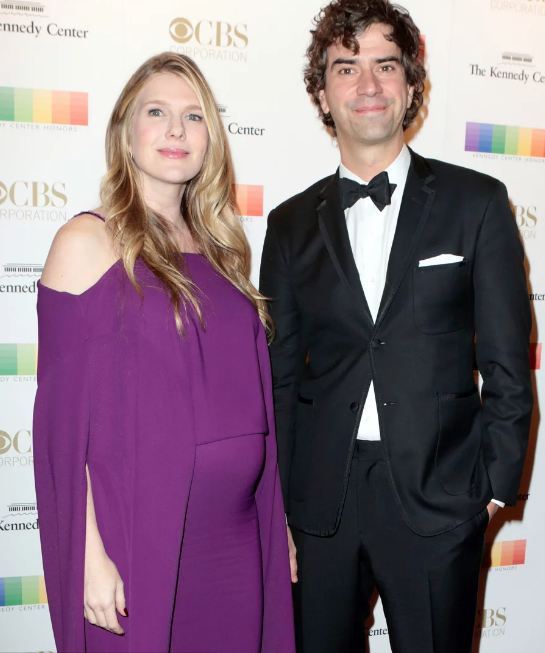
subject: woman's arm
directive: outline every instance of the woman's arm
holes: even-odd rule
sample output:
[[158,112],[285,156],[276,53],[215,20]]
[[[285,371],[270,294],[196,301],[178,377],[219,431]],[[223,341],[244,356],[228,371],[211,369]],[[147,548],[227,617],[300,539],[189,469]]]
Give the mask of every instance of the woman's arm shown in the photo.
[[115,252],[109,232],[104,223],[100,219],[89,214],[82,214],[70,220],[57,231],[47,258],[41,278],[41,283],[52,289],[78,295],[82,293],[95,283],[118,258]]
[[117,620],[116,610],[122,615],[127,616],[123,582],[115,565],[106,553],[98,528],[94,506],[91,481],[88,468],[86,465],[87,487],[86,531],[84,590],[84,616],[91,623],[121,635],[125,633]]
[[[109,234],[102,220],[88,214],[82,214],[72,219],[57,232],[49,253],[40,282],[51,289],[77,295],[82,293],[97,281],[116,259]],[[116,609],[126,616],[123,582],[115,565],[106,553],[98,528],[95,513],[90,475],[86,465],[87,488],[84,577],[84,615],[90,623],[94,624],[120,635],[124,633],[117,619]]]

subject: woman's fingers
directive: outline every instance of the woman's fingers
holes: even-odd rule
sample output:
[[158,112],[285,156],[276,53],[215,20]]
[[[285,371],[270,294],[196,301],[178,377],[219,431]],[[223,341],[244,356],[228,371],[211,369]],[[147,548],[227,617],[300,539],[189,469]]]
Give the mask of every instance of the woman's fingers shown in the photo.
[[102,628],[107,629],[108,629],[107,621],[103,610],[94,608],[94,613],[96,617],[96,625]]
[[89,606],[85,606],[84,611],[84,616],[90,624],[96,625],[97,621],[96,616],[94,612]]
[[124,631],[118,622],[114,604],[113,603],[108,607],[100,607],[96,606],[92,609],[89,605],[85,606],[84,615],[87,620],[92,624],[119,635],[123,635]]
[[105,627],[112,632],[118,635],[124,634],[124,630],[120,625],[118,621],[117,616],[113,603],[108,609],[103,612],[104,616],[106,625]]
[[120,614],[126,617],[129,615],[126,609],[126,605],[123,582],[119,580],[116,585],[115,596],[115,606],[119,614]]
[[298,583],[298,577],[297,552],[292,535],[291,530],[288,525],[287,529],[288,541],[289,561],[290,565],[291,583]]
[[116,566],[103,550],[98,551],[89,547],[86,551],[84,595],[84,605],[85,615],[91,623],[119,635],[124,635],[124,630],[119,623],[116,610],[125,615],[125,600],[123,583]]

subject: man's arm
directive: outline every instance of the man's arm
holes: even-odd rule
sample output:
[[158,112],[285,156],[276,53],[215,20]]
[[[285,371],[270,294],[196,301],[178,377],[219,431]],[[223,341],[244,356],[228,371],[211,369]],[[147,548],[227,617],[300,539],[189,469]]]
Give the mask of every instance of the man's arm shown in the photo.
[[524,267],[524,254],[504,185],[499,183],[490,200],[477,241],[473,274],[477,365],[483,380],[482,394],[483,404],[482,412],[484,456],[494,499],[510,504],[515,504],[525,456],[533,402],[529,366],[529,341],[531,320]]
[[270,347],[272,369],[278,451],[278,463],[286,510],[288,509],[288,500],[290,469],[294,439],[295,413],[298,379],[304,359],[301,353],[299,315],[291,284],[289,266],[286,253],[282,251],[276,231],[273,211],[270,215],[262,255],[260,274],[260,290],[269,300],[269,308],[275,330],[274,339]]

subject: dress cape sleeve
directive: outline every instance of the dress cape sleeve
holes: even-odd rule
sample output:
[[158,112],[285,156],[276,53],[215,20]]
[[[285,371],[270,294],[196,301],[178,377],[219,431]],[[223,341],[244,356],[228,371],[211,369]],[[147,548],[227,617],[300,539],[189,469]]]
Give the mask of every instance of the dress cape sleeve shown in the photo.
[[292,600],[287,541],[286,521],[277,463],[277,453],[269,353],[264,330],[260,329],[257,342],[259,361],[267,414],[268,434],[266,438],[266,453],[265,466],[256,492],[256,496],[262,552],[264,599],[263,630],[261,653],[295,653]]
[[39,284],[38,299],[38,386],[34,409],[33,427],[35,480],[45,581],[52,624],[58,653],[77,653],[85,651],[83,609],[83,584],[85,537],[86,493],[87,488],[85,470],[89,425],[88,353],[83,305],[83,297],[54,291]]

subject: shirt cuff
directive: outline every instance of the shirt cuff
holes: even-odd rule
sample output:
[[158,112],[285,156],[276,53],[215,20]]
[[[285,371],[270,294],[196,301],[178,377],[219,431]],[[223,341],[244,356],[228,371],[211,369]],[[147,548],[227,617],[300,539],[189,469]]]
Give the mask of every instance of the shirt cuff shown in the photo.
[[491,503],[492,502],[498,505],[499,507],[504,508],[506,504],[503,502],[499,500],[493,499],[491,499]]

